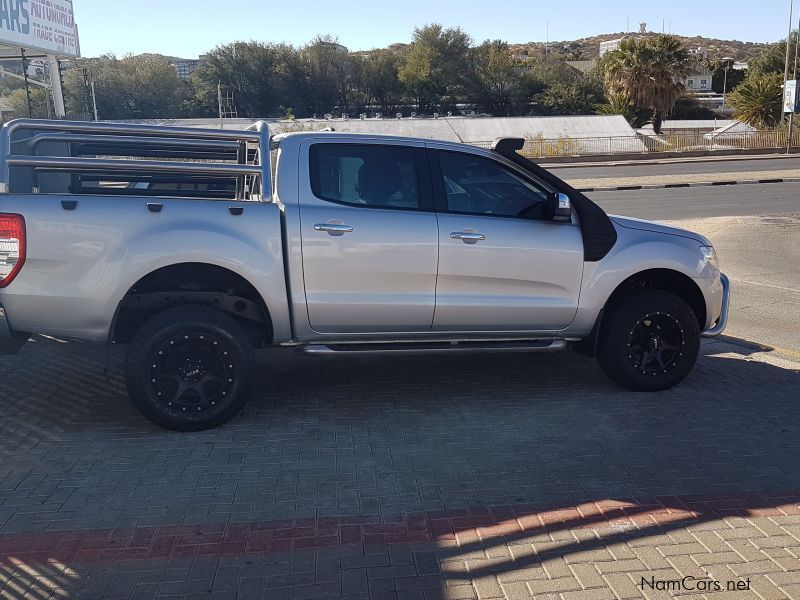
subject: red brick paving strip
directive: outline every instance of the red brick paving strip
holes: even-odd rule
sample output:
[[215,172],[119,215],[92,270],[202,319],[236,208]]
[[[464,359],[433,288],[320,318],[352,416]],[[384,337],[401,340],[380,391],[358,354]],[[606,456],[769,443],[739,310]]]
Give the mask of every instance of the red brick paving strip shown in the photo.
[[65,531],[61,532],[30,532],[0,535],[0,564],[44,564],[50,561],[87,564],[134,560],[142,561],[195,556],[218,557],[357,545],[369,546],[422,542],[456,542],[460,539],[480,540],[574,529],[598,529],[619,528],[640,530],[679,523],[691,524],[713,521],[732,516],[757,517],[800,515],[800,491],[704,496],[694,495],[655,498],[647,501],[605,500],[572,506],[533,506],[525,504],[465,510],[447,510],[405,515],[402,522],[382,523],[377,516],[332,517],[291,521],[278,520],[263,522]]

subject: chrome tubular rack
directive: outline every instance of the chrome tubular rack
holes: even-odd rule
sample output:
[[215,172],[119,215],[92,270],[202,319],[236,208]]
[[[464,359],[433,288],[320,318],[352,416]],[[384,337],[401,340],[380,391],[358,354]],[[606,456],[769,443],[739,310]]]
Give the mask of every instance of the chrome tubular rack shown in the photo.
[[[149,125],[20,119],[5,124],[0,132],[0,193],[16,193],[47,192],[39,189],[40,175],[51,173],[69,174],[73,183],[60,193],[72,193],[86,181],[154,182],[159,181],[230,181],[230,199],[268,201],[271,195],[270,147],[269,131],[266,122],[257,122],[247,130],[221,130]],[[98,184],[93,187],[94,193],[108,192]],[[147,189],[145,185],[123,189],[141,191]],[[209,194],[196,192],[189,196],[203,197]],[[25,171],[23,175],[15,176],[15,170]]]

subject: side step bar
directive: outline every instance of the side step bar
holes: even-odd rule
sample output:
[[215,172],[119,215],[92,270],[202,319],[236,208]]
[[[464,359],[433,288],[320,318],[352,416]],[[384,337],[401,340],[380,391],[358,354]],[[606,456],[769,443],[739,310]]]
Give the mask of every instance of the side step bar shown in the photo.
[[446,353],[475,353],[554,352],[563,350],[568,347],[568,341],[560,339],[546,340],[491,342],[387,343],[331,344],[330,345],[310,344],[301,348],[303,353],[318,356],[353,355],[400,355]]

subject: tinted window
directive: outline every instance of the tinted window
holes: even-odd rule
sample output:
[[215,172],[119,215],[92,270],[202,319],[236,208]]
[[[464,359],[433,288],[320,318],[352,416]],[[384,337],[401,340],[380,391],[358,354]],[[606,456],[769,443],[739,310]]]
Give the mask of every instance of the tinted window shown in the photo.
[[538,219],[547,218],[550,201],[548,192],[534,185],[496,161],[478,156],[463,153],[440,151],[439,156],[448,210],[454,212]]
[[390,146],[343,144],[314,144],[310,150],[310,174],[312,190],[317,198],[335,202],[375,207],[412,209],[420,207],[419,188],[414,149],[400,146]]

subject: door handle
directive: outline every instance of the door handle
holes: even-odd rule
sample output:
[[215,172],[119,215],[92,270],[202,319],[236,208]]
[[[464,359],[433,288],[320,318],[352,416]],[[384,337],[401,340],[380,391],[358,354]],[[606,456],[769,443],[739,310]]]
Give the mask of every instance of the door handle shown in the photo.
[[314,224],[314,230],[316,231],[329,233],[331,235],[342,235],[346,233],[352,233],[354,229],[350,226],[342,224],[330,223],[322,223],[320,224]]
[[475,243],[479,241],[483,241],[486,239],[485,235],[475,232],[452,232],[450,235],[451,239],[461,240],[466,243]]

